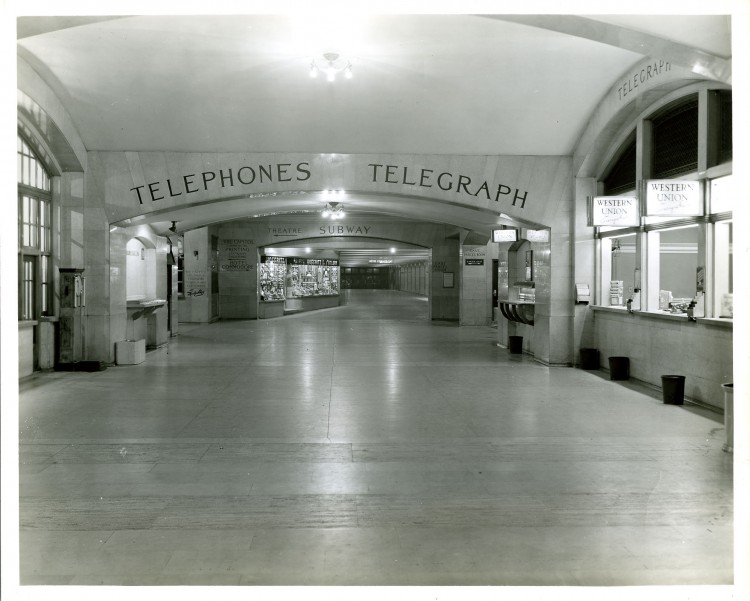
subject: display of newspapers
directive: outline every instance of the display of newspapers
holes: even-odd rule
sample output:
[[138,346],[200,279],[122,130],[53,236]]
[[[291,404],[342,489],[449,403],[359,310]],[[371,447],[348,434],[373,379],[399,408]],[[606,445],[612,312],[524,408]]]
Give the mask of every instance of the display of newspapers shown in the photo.
[[733,293],[727,293],[723,295],[721,301],[721,306],[720,317],[725,318],[733,318]]
[[620,306],[624,304],[624,281],[620,280],[615,281],[611,281],[609,293],[610,301],[610,306]]

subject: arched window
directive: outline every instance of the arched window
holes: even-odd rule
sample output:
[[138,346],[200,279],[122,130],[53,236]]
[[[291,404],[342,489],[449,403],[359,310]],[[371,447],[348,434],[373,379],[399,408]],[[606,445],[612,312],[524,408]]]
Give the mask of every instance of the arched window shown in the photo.
[[[732,177],[731,90],[713,90],[706,87],[696,93],[687,94],[641,119],[642,131],[652,133],[639,139],[632,135],[600,177],[601,187],[607,195],[640,195],[643,203],[643,190],[637,191],[636,173],[644,173],[647,180],[697,181],[705,194],[698,214],[658,214],[639,217],[639,226],[601,226],[598,231],[600,258],[600,276],[599,304],[626,309],[629,298],[633,307],[653,313],[681,314],[687,318],[689,307],[700,317],[727,319],[733,317],[733,207],[741,197],[739,185]],[[705,124],[699,127],[699,114],[706,115]]]
[[51,200],[51,183],[49,173],[27,141],[18,133],[17,141],[18,195],[19,301],[19,320],[32,320],[44,315],[50,315],[52,311],[51,296],[52,271],[51,266],[52,247]]

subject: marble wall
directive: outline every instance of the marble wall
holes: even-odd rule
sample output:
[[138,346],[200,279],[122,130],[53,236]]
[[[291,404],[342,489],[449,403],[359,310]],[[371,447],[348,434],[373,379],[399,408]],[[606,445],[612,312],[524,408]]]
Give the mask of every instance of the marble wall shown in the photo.
[[[463,245],[461,255],[462,259],[461,264],[462,273],[460,307],[461,311],[460,320],[460,325],[487,325],[492,321],[491,302],[491,273],[492,261],[487,245]],[[481,261],[480,265],[472,264]]]
[[429,274],[430,276],[430,264],[428,261],[413,263],[389,268],[389,279],[390,285],[393,289],[412,293],[427,296],[430,289]]
[[459,238],[455,237],[436,240],[432,250],[431,297],[431,306],[430,311],[432,320],[459,321],[459,303],[461,280],[461,270],[459,248]]
[[214,312],[211,303],[212,296],[210,288],[211,283],[210,268],[210,238],[209,228],[204,227],[185,232],[183,239],[184,263],[184,286],[185,296],[179,302],[178,316],[181,322],[194,323],[207,323],[211,321]]
[[600,352],[600,359],[603,366],[607,368],[609,356],[627,356],[630,362],[630,377],[661,388],[661,375],[682,375],[686,377],[685,394],[688,398],[717,407],[723,407],[723,391],[720,384],[733,381],[733,331],[730,324],[718,324],[709,320],[691,322],[683,317],[650,316],[645,313],[630,314],[622,310],[599,310],[589,309],[593,315],[593,325],[596,347]]
[[223,319],[253,319],[258,317],[257,283],[258,278],[257,265],[258,255],[254,230],[248,223],[231,223],[217,227],[219,239],[219,316]]

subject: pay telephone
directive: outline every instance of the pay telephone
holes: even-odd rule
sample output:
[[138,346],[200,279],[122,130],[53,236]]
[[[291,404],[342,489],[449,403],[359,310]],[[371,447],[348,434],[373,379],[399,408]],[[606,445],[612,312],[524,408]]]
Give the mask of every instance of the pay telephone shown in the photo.
[[71,364],[80,361],[83,355],[83,308],[85,304],[85,280],[82,268],[60,268],[60,319],[59,342],[59,364]]

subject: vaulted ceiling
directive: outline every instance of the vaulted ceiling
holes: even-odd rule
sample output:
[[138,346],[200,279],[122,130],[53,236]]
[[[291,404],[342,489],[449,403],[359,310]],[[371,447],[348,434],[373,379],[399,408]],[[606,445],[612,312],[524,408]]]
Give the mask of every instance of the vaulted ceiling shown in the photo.
[[[22,16],[17,19],[18,54],[48,83],[67,110],[88,151],[267,152],[475,155],[571,155],[601,97],[635,64],[653,55],[731,83],[731,18],[725,15],[609,15],[337,14],[309,11],[305,13],[180,16]],[[309,77],[311,60],[325,52],[337,52],[351,61],[354,77],[330,82]],[[194,211],[193,220],[221,221],[217,206],[203,219]],[[165,229],[171,220],[186,220],[186,215],[160,215]],[[378,213],[378,201],[362,210]],[[389,214],[385,198],[381,212]]]
[[[190,152],[277,152],[562,155],[571,153],[593,109],[608,89],[635,63],[653,54],[689,67],[699,64],[714,66],[731,56],[730,19],[725,16],[573,16],[436,14],[432,15],[351,15],[342,18],[323,13],[292,15],[68,17],[21,17],[18,21],[18,53],[49,83],[67,108],[88,150],[166,150]],[[333,82],[308,77],[311,59],[325,52],[337,52],[351,60],[354,78]]]

